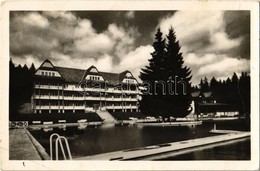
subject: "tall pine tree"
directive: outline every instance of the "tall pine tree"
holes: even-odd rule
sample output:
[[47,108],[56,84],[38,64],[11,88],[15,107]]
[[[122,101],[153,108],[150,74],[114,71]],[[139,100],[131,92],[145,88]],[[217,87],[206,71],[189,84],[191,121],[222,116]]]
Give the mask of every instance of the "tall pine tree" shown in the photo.
[[179,44],[179,41],[176,40],[176,36],[174,31],[172,27],[171,27],[167,36],[167,40],[168,40],[166,47],[165,71],[164,75],[165,74],[167,77],[167,79],[171,78],[172,80],[174,77],[174,84],[175,90],[174,95],[168,94],[167,93],[165,97],[167,106],[166,108],[168,109],[167,114],[169,116],[179,117],[183,117],[187,116],[190,112],[190,105],[192,100],[191,93],[191,83],[190,81],[192,77],[191,74],[191,70],[185,66],[184,65],[184,60],[180,51],[181,48]]
[[140,102],[140,110],[145,114],[154,116],[163,114],[162,103],[161,98],[160,100],[161,95],[159,95],[159,94],[161,87],[155,86],[154,86],[157,81],[161,81],[163,76],[163,70],[165,55],[165,40],[162,36],[162,32],[158,29],[156,34],[155,35],[155,41],[153,44],[154,51],[155,52],[151,53],[152,58],[149,61],[149,66],[147,66],[143,69],[142,70],[139,77],[143,82],[146,87],[147,85],[147,88],[145,92],[143,92],[142,100]]
[[162,116],[163,118],[167,118],[171,116],[176,117],[183,117],[187,116],[190,112],[191,96],[191,84],[190,82],[191,78],[190,74],[191,72],[189,68],[183,66],[184,61],[180,49],[179,43],[176,39],[175,33],[171,27],[167,36],[167,45],[163,38],[160,29],[158,29],[155,35],[155,42],[153,43],[154,51],[155,52],[151,53],[152,57],[149,61],[149,65],[144,69],[143,68],[140,74],[140,78],[146,88],[143,92],[142,99],[140,102],[140,110],[145,114],[153,116]]

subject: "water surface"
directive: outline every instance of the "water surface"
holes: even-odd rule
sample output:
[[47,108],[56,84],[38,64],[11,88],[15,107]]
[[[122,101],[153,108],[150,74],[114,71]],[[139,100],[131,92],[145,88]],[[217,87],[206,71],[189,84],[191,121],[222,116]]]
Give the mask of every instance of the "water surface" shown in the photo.
[[[68,138],[71,151],[73,157],[80,157],[97,154],[128,149],[152,145],[174,142],[185,140],[205,137],[210,136],[216,136],[208,132],[213,128],[214,123],[203,123],[202,125],[191,127],[192,126],[170,127],[147,126],[133,125],[127,126],[117,127],[113,125],[104,125],[96,128],[88,127],[83,130],[79,130],[76,127],[72,128],[67,128],[64,130],[57,128],[50,132],[45,132],[41,130],[31,132],[35,137],[44,147],[49,154],[49,138],[51,134],[55,132],[65,136]],[[220,129],[243,130],[248,130],[248,126],[242,121],[228,121],[224,122],[217,122],[217,128]],[[210,158],[209,155],[215,156],[216,158],[220,157],[221,159],[221,154],[213,153],[217,151],[222,151],[219,149],[224,147],[219,147],[210,152],[201,153],[197,153],[196,152],[196,156],[205,156],[205,160],[209,159],[214,159],[214,157]],[[188,154],[179,158],[168,158],[165,160],[181,160],[185,159],[190,160],[198,159],[199,160],[204,157],[190,157],[195,154]],[[250,151],[250,146],[242,144],[238,144],[239,147],[234,147],[239,151],[233,156],[237,156],[237,160],[240,157],[239,152],[243,153],[243,149],[241,150],[240,146]],[[246,151],[244,156],[250,156],[248,151]],[[225,159],[226,154],[223,154],[223,159]],[[230,146],[225,147],[230,149]]]

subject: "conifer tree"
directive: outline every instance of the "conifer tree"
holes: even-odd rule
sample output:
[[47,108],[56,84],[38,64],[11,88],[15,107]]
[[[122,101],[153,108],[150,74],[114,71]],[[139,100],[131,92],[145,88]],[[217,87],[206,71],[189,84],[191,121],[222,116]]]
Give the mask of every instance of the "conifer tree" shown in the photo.
[[142,99],[140,102],[140,110],[145,114],[153,116],[162,116],[163,118],[167,118],[171,116],[176,117],[184,117],[190,113],[191,95],[191,86],[190,79],[191,81],[190,69],[184,66],[183,67],[184,62],[180,48],[179,43],[176,38],[173,28],[170,28],[169,33],[167,36],[167,45],[165,41],[159,28],[155,36],[155,42],[153,43],[154,51],[151,55],[152,57],[149,61],[149,65],[142,69],[140,74],[140,78],[143,82],[143,84],[149,85],[149,93],[147,90],[143,91]]
[[156,81],[159,81],[163,79],[163,69],[165,54],[165,40],[162,36],[162,32],[158,29],[156,34],[155,35],[155,41],[153,44],[154,52],[151,53],[152,58],[147,61],[149,61],[149,65],[144,68],[141,72],[139,77],[148,88],[149,89],[144,92],[143,91],[142,99],[140,102],[140,109],[144,114],[153,115],[163,114],[162,108],[161,110],[162,104],[162,102],[160,98],[161,97],[159,94],[161,87],[155,86],[154,86]]
[[168,115],[176,117],[184,117],[190,113],[190,105],[192,100],[191,93],[191,85],[190,81],[192,77],[191,74],[191,70],[185,66],[184,65],[184,60],[180,51],[181,48],[179,44],[179,41],[176,40],[176,36],[174,31],[172,27],[171,27],[167,36],[167,40],[168,40],[166,47],[165,71],[165,73],[166,77],[167,75],[167,79],[172,78],[174,78],[176,89],[174,93],[174,95],[167,94],[165,97],[166,101],[170,102],[167,107],[168,111],[167,112]]

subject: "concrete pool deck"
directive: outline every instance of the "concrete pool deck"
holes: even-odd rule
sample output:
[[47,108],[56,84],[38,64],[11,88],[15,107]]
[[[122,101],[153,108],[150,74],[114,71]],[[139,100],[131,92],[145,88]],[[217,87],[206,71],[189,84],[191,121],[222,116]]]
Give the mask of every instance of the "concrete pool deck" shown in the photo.
[[10,129],[9,132],[9,160],[48,160],[49,158],[48,154],[45,151],[45,150],[39,143],[26,129],[22,128],[18,129]]
[[108,161],[117,160],[146,160],[157,159],[157,157],[160,157],[169,155],[174,156],[198,150],[198,149],[211,148],[215,146],[224,145],[233,141],[234,142],[249,138],[250,136],[250,132],[231,132],[227,133],[229,131],[225,131],[226,134],[202,138],[194,139],[183,141],[162,144],[131,149],[119,151],[100,154],[89,156],[84,157],[74,158],[74,160],[110,160]]

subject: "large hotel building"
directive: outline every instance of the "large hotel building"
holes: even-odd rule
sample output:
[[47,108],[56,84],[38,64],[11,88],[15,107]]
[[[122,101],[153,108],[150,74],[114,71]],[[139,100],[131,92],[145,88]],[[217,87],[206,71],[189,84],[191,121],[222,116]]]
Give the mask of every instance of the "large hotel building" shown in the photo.
[[34,90],[32,97],[32,106],[34,113],[85,113],[100,110],[105,110],[113,112],[131,112],[138,111],[138,99],[139,97],[138,82],[128,70],[120,73],[116,73],[100,72],[94,65],[85,70],[54,66],[49,60],[45,60],[35,73]]

